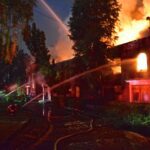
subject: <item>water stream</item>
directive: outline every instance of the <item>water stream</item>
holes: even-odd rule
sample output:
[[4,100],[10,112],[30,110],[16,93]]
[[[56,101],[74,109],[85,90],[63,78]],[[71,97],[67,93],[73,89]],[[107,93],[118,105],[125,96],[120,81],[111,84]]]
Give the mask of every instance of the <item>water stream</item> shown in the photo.
[[51,5],[49,5],[44,1],[46,0],[39,0],[39,1],[46,9],[50,16],[52,16],[56,21],[61,28],[65,31],[66,35],[70,34],[69,33],[69,29],[68,28],[60,18],[54,11],[50,6]]
[[[106,64],[86,71],[73,76],[65,80],[50,87],[49,86],[50,90],[51,91],[52,91],[57,88],[62,86],[63,85],[64,85],[73,81],[77,79],[87,75],[91,73],[105,69],[109,68],[108,67],[110,68],[116,65],[126,64],[127,63],[131,62],[135,62],[135,59],[126,59],[128,60],[124,60],[120,63],[122,64],[116,64],[116,63],[112,61],[112,63]],[[53,17],[61,28],[63,29],[67,36],[69,33],[69,32],[68,28],[55,12],[53,10],[45,1],[46,0],[38,0],[40,4],[40,5],[44,6],[44,7],[47,11],[49,15]],[[42,93],[41,93],[35,97],[25,104],[24,105],[23,107],[27,106],[29,104],[41,96],[42,96]],[[10,93],[6,94],[9,95],[9,94]]]
[[[137,61],[134,59],[127,59],[125,60],[124,60],[120,63],[122,64],[118,63],[118,64],[113,61],[112,60],[111,64],[107,64],[100,66],[97,67],[86,71],[79,74],[73,76],[61,82],[50,87],[49,87],[51,91],[52,91],[57,88],[62,86],[68,83],[70,83],[75,80],[87,75],[94,72],[98,71],[102,71],[103,69],[107,69],[108,67],[110,68],[114,66],[120,65],[132,63],[134,63]],[[42,93],[41,93],[35,97],[25,104],[23,107],[26,106],[41,96],[42,96]]]

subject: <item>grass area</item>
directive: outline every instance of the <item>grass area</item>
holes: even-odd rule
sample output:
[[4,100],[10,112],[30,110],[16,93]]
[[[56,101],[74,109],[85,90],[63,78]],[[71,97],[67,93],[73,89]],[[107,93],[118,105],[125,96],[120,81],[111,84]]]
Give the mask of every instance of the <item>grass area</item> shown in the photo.
[[139,104],[123,103],[113,102],[113,103],[103,106],[99,109],[99,123],[104,124],[102,125],[112,126],[116,128],[129,130],[134,131],[150,136],[150,104]]

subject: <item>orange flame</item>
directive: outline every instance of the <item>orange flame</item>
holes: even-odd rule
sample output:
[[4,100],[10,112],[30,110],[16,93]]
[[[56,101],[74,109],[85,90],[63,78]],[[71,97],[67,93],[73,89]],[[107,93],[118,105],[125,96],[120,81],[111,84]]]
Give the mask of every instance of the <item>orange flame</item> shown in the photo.
[[149,7],[150,3],[150,0],[130,0],[119,0],[119,1],[121,5],[121,9],[119,18],[120,22],[120,24],[116,29],[118,35],[118,39],[115,44],[116,45],[117,45],[131,41],[135,40],[139,38],[141,38],[148,35],[149,20],[146,20],[146,18],[150,15],[150,11]]
[[147,71],[147,55],[144,53],[140,53],[137,58],[137,71],[139,72],[143,71]]

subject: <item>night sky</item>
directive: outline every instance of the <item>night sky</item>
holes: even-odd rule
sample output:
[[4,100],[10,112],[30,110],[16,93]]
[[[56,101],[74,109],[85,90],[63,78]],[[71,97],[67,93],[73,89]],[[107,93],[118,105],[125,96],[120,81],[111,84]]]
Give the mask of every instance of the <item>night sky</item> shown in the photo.
[[70,12],[70,8],[71,10],[73,0],[46,0],[47,3],[48,1],[48,3],[53,9],[62,19],[63,20],[65,20],[66,16],[67,18]]
[[[61,29],[56,21],[51,15],[47,13],[47,11],[44,7],[43,8],[39,2],[37,3],[37,7],[34,10],[34,20],[39,28],[45,32],[46,36],[46,43],[48,48],[51,49],[53,48],[58,41],[59,37],[61,36],[60,33]],[[46,4],[47,2],[53,10],[61,19],[66,25],[69,16],[71,12],[71,8],[73,4],[73,0],[45,0]],[[38,1],[39,1],[40,0],[36,0]]]

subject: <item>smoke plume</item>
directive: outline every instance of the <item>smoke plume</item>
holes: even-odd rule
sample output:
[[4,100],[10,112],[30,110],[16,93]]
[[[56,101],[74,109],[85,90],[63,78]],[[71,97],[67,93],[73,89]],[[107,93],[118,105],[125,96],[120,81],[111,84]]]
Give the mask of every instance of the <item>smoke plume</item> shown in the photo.
[[[46,34],[46,38],[47,44],[49,48],[51,56],[56,60],[56,62],[62,61],[67,59],[71,59],[73,56],[72,43],[68,36],[69,32],[69,30],[65,23],[65,20],[63,23],[62,18],[59,17],[52,8],[46,1],[42,0],[38,0],[38,5],[42,11],[42,13],[47,14],[45,15],[51,19],[47,20],[49,19],[41,21],[41,18],[39,22],[41,23],[42,21],[42,25],[41,26],[43,27]],[[70,17],[68,15],[68,17],[66,19]]]
[[65,34],[67,33],[63,33],[63,32],[60,28],[59,30],[59,34],[60,32],[58,39],[58,40],[55,44],[55,45],[50,51],[50,53],[52,56],[56,61],[57,62],[63,61],[69,59],[73,58],[74,54],[73,49],[72,51],[72,46],[73,44],[71,40],[70,40],[68,35]]

